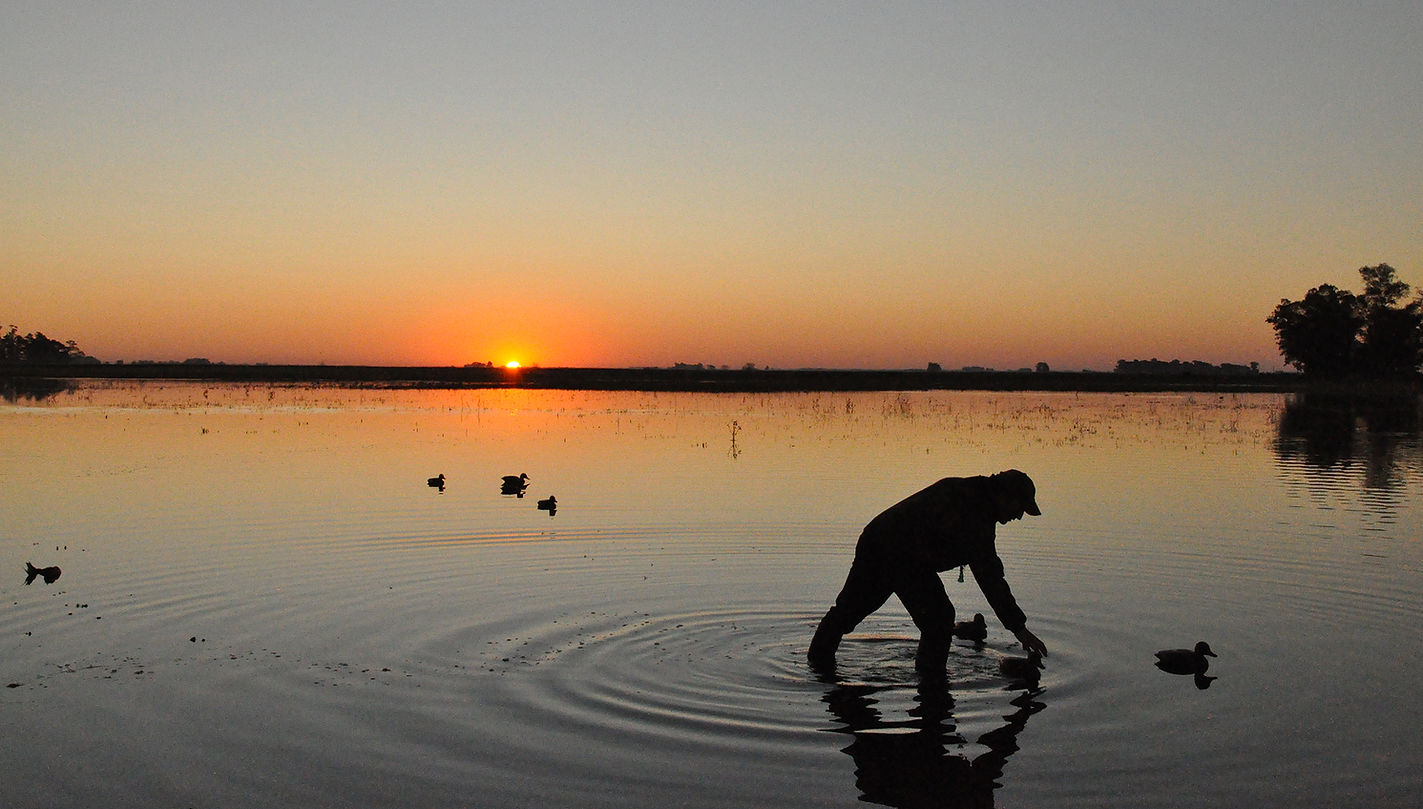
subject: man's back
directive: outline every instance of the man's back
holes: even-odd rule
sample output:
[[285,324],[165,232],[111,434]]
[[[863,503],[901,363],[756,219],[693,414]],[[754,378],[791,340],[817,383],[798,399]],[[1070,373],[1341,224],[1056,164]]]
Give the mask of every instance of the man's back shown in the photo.
[[942,571],[970,563],[984,554],[993,552],[994,532],[994,512],[986,476],[965,478],[944,478],[888,508],[869,522],[861,535],[856,553],[901,555],[914,563]]

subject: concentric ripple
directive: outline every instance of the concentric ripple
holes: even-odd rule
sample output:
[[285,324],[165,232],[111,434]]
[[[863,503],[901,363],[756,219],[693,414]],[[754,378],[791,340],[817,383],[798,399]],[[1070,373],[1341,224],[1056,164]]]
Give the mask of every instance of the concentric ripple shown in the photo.
[[[930,804],[967,789],[981,805],[1169,807],[1182,774],[1208,805],[1414,805],[1418,752],[1411,670],[1393,663],[1420,658],[1420,510],[1416,438],[1358,446],[1352,460],[1274,442],[1278,398],[963,394],[726,397],[619,394],[327,391],[299,386],[226,392],[174,385],[98,391],[91,400],[0,413],[0,470],[7,485],[0,553],[0,703],[12,732],[0,798],[5,807],[169,806],[808,807]],[[998,543],[1015,595],[1052,652],[1036,686],[1003,675],[1001,661],[1023,654],[971,580],[947,572],[943,583],[962,616],[988,614],[988,642],[954,644],[946,684],[925,685],[913,667],[918,632],[895,599],[846,637],[833,674],[813,672],[803,657],[817,620],[844,579],[859,527],[886,505],[940,475],[990,472],[1010,465],[1032,471],[1045,516],[1001,527]],[[1217,650],[1207,686],[1155,669],[1152,651],[1204,639]],[[539,497],[558,495],[556,517],[497,491],[499,475],[528,470]],[[22,584],[25,561],[64,568],[54,584]],[[450,479],[444,493],[425,486],[436,472]]]

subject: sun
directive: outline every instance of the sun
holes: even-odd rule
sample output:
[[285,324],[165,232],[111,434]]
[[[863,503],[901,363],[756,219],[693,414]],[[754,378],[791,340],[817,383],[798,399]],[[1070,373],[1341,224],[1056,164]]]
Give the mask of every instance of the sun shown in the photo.
[[519,369],[521,365],[517,360],[511,360],[504,365],[508,369],[515,370]]

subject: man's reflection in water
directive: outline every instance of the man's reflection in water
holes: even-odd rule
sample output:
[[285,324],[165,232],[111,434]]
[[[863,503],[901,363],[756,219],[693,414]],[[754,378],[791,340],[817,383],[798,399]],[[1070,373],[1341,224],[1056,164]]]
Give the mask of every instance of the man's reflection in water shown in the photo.
[[1042,690],[1024,691],[1009,702],[1018,710],[1004,717],[1005,724],[980,736],[975,742],[988,750],[972,758],[949,752],[949,747],[963,747],[967,741],[958,734],[953,715],[954,700],[944,684],[921,684],[908,720],[892,721],[880,715],[876,694],[889,687],[854,684],[834,684],[822,699],[842,725],[830,730],[853,735],[854,741],[842,750],[855,760],[857,786],[865,801],[896,807],[991,807],[1008,758],[1019,749],[1016,739],[1030,716],[1046,706],[1036,699]]

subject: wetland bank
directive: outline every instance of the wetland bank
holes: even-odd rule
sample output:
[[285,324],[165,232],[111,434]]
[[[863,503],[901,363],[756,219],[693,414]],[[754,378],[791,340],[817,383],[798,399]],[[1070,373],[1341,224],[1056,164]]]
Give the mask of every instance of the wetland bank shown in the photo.
[[[0,474],[6,482],[0,559],[14,574],[0,583],[0,698],[11,729],[0,790],[5,806],[729,806],[951,805],[988,800],[1011,806],[1414,805],[1419,709],[1410,673],[1374,660],[1420,658],[1420,455],[1417,410],[1281,393],[976,391],[737,392],[379,388],[367,386],[90,379],[0,406]],[[804,663],[805,647],[869,517],[936,478],[1011,468],[1033,474],[1043,517],[999,528],[999,552],[1052,655],[1035,687],[1005,679],[997,664],[1020,650],[991,619],[986,642],[954,645],[946,688],[922,689],[912,667],[917,632],[894,600],[845,640],[836,677],[821,679]],[[1155,669],[1153,652],[1206,639],[1216,652],[1209,689]],[[975,586],[942,577],[961,614],[987,611]],[[25,562],[64,568],[58,581],[23,585]],[[502,475],[529,474],[527,497],[501,495]],[[534,504],[556,494],[556,515]]]

